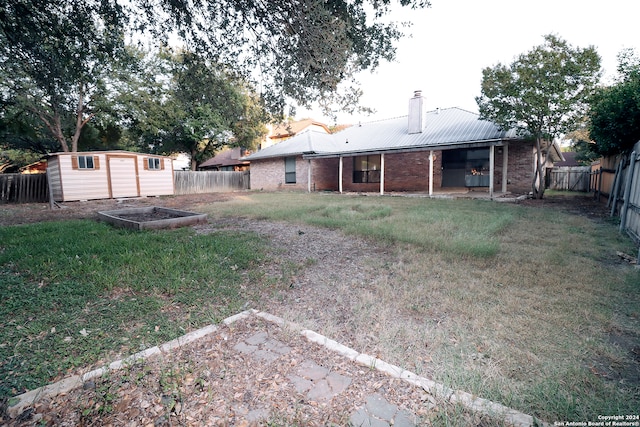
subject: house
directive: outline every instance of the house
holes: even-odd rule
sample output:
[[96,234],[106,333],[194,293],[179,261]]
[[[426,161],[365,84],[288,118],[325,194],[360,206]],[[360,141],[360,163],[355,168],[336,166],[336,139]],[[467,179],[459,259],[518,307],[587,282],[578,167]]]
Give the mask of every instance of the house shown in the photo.
[[[309,191],[334,191],[371,192],[400,191],[426,192],[479,189],[489,192],[492,197],[494,191],[520,193],[530,192],[535,169],[535,150],[534,141],[520,137],[512,130],[504,131],[490,121],[480,120],[479,115],[457,108],[440,109],[423,112],[423,98],[419,90],[409,102],[409,114],[401,117],[356,125],[334,134],[325,134],[309,131],[298,134],[284,142],[261,150],[245,158],[251,162],[251,181],[253,189],[305,189]],[[563,159],[559,148],[554,142],[547,164]]]
[[261,148],[265,148],[286,140],[302,132],[309,130],[313,130],[317,132],[330,133],[328,126],[312,119],[305,119],[297,121],[291,121],[279,124],[271,128],[265,142],[261,146]]
[[[255,189],[276,190],[284,189],[309,191],[335,189],[337,182],[337,175],[333,172],[338,162],[327,160],[313,160],[313,168],[311,159],[304,159],[303,156],[309,154],[335,152],[340,148],[334,135],[312,129],[308,129],[289,139],[259,151],[244,158],[251,162],[251,188]],[[322,171],[317,168],[327,166],[332,169]]]
[[47,167],[47,160],[41,160],[36,162],[35,162],[22,167],[19,169],[19,173],[24,174],[42,174],[46,173]]
[[168,157],[124,151],[105,151],[103,152],[64,152],[51,154],[48,158],[48,171],[52,196],[54,201],[72,201],[96,199],[170,195],[174,194],[173,168],[172,159]]
[[585,166],[582,164],[577,160],[578,152],[562,152],[563,160],[554,163],[554,167],[576,167]]
[[250,162],[241,158],[250,154],[250,152],[243,148],[237,147],[224,149],[212,158],[205,161],[198,166],[199,170],[230,171],[244,171],[249,169]]

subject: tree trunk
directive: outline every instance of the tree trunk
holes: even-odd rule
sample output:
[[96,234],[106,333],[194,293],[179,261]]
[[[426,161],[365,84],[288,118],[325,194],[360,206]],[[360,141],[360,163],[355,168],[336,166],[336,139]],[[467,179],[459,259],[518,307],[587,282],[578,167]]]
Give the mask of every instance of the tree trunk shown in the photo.
[[76,111],[76,126],[74,134],[72,138],[72,147],[71,152],[78,152],[78,142],[81,135],[82,128],[90,121],[94,114],[88,115],[90,116],[83,120],[84,111],[85,109],[84,105],[84,101],[85,87],[83,83],[79,83],[79,96],[78,103]]
[[190,168],[192,171],[196,171],[197,169],[197,162],[196,157],[197,151],[193,150],[191,150],[190,157]]
[[52,134],[56,140],[60,143],[63,152],[68,152],[69,148],[65,137],[62,131],[60,118],[59,114],[54,111],[51,115],[42,110],[36,108],[32,108],[32,110],[42,121]]
[[536,166],[532,181],[532,194],[535,199],[542,199],[544,194],[544,180],[542,164],[542,159],[541,136],[537,136],[535,145],[536,151]]

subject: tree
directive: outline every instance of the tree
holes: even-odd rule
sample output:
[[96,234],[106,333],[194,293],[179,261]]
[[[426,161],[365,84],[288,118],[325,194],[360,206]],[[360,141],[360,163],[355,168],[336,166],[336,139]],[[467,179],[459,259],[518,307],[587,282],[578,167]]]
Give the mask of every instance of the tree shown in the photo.
[[571,149],[576,153],[576,160],[583,165],[588,165],[599,158],[601,156],[594,153],[592,147],[594,144],[590,137],[589,130],[586,124],[581,124],[580,127],[575,130],[568,133],[565,138],[569,141]]
[[574,48],[565,41],[554,35],[545,35],[545,43],[524,54],[519,55],[509,66],[500,64],[484,69],[480,96],[476,98],[481,117],[494,122],[504,129],[517,129],[521,135],[526,135],[535,139],[536,155],[536,166],[532,184],[532,191],[535,198],[542,198],[544,194],[544,164],[551,148],[554,139],[574,129],[577,122],[586,115],[587,103],[601,77],[600,58],[594,47],[583,48]]
[[591,102],[591,109],[589,115],[590,123],[589,130],[591,139],[596,142],[588,147],[596,154],[604,156],[623,154],[628,154],[640,139],[640,60],[632,49],[621,51],[618,57],[619,64],[618,68],[619,76],[618,80],[614,85],[599,89]]
[[190,154],[192,170],[196,169],[197,164],[213,156],[215,152],[224,145],[252,148],[266,133],[265,121],[269,120],[260,99],[244,81],[217,64],[212,64],[193,52],[180,51],[176,53],[166,49],[159,53],[143,60],[144,65],[138,77],[130,84],[132,89],[120,91],[124,99],[115,101],[115,104],[124,103],[121,114],[132,138],[141,150],[167,154],[186,152]]
[[[394,42],[403,35],[400,25],[384,19],[391,9],[391,0],[287,0],[265,1],[225,0],[133,0],[125,2],[114,0],[6,0],[0,7],[0,53],[4,61],[13,65],[25,63],[27,74],[48,99],[51,107],[71,106],[68,97],[62,100],[53,95],[76,93],[73,111],[83,111],[79,124],[91,117],[91,111],[84,111],[87,85],[95,80],[95,67],[108,63],[121,54],[125,35],[141,41],[147,36],[164,45],[170,37],[181,39],[186,49],[202,55],[212,62],[233,70],[262,89],[261,95],[272,112],[281,112],[290,100],[306,106],[317,100],[328,109],[334,101],[346,109],[354,108],[361,95],[353,76],[359,71],[374,68],[383,60],[393,60],[395,56]],[[59,139],[62,133],[55,119],[59,111],[55,110],[42,115]],[[428,7],[429,0],[399,0],[399,5],[414,8]]]
[[116,0],[108,1],[89,0],[83,1],[51,0],[47,1],[27,0],[6,0],[0,7],[0,68],[7,79],[3,79],[2,90],[10,95],[11,103],[39,119],[64,151],[76,151],[83,127],[89,122],[96,113],[92,104],[106,89],[103,79],[124,53],[124,30],[127,20],[123,9]]

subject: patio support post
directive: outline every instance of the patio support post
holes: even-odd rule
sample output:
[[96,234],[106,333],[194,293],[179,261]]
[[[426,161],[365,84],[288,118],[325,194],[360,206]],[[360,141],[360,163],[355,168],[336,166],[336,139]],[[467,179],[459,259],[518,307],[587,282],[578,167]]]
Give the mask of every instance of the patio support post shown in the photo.
[[339,156],[339,193],[342,193],[343,191],[343,182],[342,184],[343,178],[343,157],[341,156]]
[[312,174],[311,167],[311,159],[308,159],[308,191],[310,194],[311,190],[311,180]]
[[434,152],[435,151],[431,150],[429,156],[429,196],[433,196],[433,180],[434,174],[433,170],[434,164]]
[[493,198],[494,177],[495,161],[495,146],[491,144],[490,148],[489,157],[490,166],[489,187],[489,195],[492,200]]
[[385,170],[384,153],[381,153],[381,162],[380,181],[380,195],[384,195],[384,184]]
[[503,147],[503,154],[502,175],[502,187],[501,192],[506,193],[507,191],[507,185],[508,177],[507,179],[508,173],[507,175],[508,161],[508,143],[505,143]]

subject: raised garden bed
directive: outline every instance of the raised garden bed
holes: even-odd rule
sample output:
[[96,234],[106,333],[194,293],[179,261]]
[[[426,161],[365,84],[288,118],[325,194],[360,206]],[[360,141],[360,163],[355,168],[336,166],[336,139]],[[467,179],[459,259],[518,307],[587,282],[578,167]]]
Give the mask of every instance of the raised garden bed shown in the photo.
[[184,227],[207,222],[207,215],[186,211],[160,207],[144,207],[140,208],[131,208],[98,212],[99,219],[118,227],[138,230],[149,229],[159,229]]

